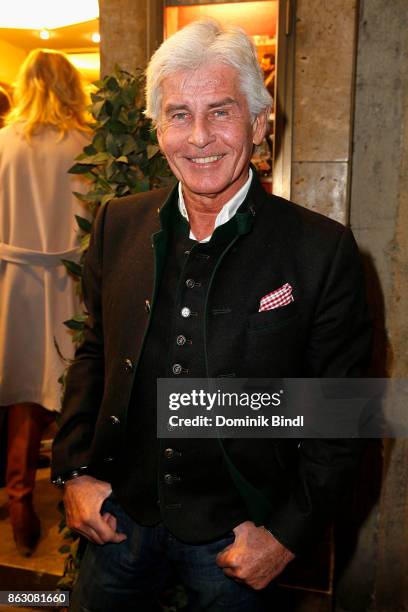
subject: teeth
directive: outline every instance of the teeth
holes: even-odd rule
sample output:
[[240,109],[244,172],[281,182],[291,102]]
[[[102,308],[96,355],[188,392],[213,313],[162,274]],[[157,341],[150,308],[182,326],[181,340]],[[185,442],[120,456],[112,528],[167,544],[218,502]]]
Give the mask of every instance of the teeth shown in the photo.
[[216,156],[203,157],[195,158],[191,158],[191,161],[195,162],[193,163],[204,164],[214,162],[219,160],[220,158],[221,160],[222,155],[214,155]]

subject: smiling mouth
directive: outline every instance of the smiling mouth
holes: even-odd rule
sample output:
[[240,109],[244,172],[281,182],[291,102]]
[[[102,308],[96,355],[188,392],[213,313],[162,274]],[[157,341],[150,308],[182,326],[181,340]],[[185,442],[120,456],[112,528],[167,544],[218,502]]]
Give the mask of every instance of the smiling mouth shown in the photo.
[[222,155],[213,155],[214,156],[188,158],[194,163],[199,164],[206,164],[215,162],[219,160],[224,156]]

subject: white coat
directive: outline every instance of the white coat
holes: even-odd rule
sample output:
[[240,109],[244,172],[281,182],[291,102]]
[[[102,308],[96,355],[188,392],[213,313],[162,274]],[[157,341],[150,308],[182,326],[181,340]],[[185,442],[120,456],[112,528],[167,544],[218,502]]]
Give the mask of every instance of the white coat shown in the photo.
[[66,359],[72,358],[74,350],[71,333],[62,323],[80,309],[73,284],[61,262],[61,258],[78,260],[78,229],[74,215],[87,216],[86,209],[71,192],[87,190],[82,177],[66,173],[88,140],[85,134],[72,130],[59,140],[58,132],[50,127],[45,128],[28,142],[22,135],[21,125],[16,124],[0,129],[0,407],[23,402],[35,402],[50,410],[60,410],[61,385],[57,382],[66,366],[54,343]]

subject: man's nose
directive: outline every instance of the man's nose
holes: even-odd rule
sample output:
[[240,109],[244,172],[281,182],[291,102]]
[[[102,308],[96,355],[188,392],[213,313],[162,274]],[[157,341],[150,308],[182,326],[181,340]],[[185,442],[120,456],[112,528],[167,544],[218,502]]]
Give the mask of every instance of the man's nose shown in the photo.
[[206,117],[199,116],[201,117],[195,117],[191,125],[191,130],[188,139],[189,144],[192,144],[200,148],[203,148],[215,140],[215,135],[213,132],[212,126]]

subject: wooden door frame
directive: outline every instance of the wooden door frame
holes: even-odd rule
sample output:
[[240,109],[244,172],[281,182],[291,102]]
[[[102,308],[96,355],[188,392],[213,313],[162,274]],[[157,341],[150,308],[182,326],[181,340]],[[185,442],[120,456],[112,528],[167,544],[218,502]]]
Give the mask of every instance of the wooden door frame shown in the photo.
[[290,199],[291,189],[292,145],[293,117],[294,79],[295,35],[295,0],[279,0],[278,18],[276,67],[277,73],[275,95],[275,123],[273,181],[273,193],[280,196]]

